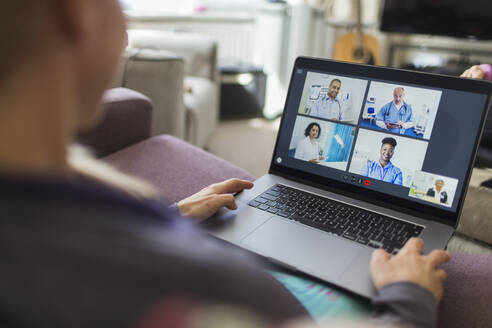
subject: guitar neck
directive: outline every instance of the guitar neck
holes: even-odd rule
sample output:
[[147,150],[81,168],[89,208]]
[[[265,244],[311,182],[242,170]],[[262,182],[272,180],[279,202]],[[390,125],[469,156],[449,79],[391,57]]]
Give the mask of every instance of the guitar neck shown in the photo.
[[357,48],[362,48],[363,46],[363,40],[362,23],[361,2],[361,0],[353,0],[353,4],[356,11],[356,19],[357,17],[356,24],[356,44]]

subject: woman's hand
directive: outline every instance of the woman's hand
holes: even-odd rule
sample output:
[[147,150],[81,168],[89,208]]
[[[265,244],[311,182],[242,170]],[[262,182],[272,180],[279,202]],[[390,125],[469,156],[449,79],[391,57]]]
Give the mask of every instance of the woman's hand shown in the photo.
[[399,282],[409,282],[414,283],[430,291],[438,302],[441,300],[443,292],[443,282],[447,276],[446,272],[442,269],[437,269],[440,265],[450,260],[450,253],[442,250],[435,250],[427,255],[421,255],[424,244],[423,240],[418,238],[411,238],[396,256],[392,256],[382,249],[374,250],[370,266],[371,274],[375,287],[379,290],[386,285]]
[[461,77],[472,78],[479,79],[483,79],[485,74],[480,65],[475,65],[466,70],[462,73]]
[[203,189],[199,192],[177,203],[181,215],[195,218],[201,220],[207,219],[218,211],[222,207],[226,207],[231,210],[238,209],[233,194],[241,191],[245,189],[250,189],[253,187],[253,183],[249,181],[238,179],[232,179],[219,183],[213,184]]

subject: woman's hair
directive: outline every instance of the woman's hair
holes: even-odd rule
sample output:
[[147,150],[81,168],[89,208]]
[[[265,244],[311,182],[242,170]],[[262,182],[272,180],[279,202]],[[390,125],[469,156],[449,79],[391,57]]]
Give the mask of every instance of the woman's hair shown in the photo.
[[387,137],[382,140],[382,145],[387,144],[389,144],[393,146],[393,148],[395,148],[397,144],[397,143],[395,139],[391,137]]
[[0,55],[0,81],[4,79],[11,72],[12,68],[19,64],[21,60],[24,56],[33,55],[30,48],[35,40],[37,31],[41,31],[40,24],[43,18],[49,11],[53,3],[53,0],[0,0],[0,44],[2,48]]
[[313,122],[309,124],[305,130],[304,134],[305,136],[309,136],[311,130],[313,126],[317,126],[319,131],[316,137],[317,140],[321,134],[321,128],[319,124],[315,122]]

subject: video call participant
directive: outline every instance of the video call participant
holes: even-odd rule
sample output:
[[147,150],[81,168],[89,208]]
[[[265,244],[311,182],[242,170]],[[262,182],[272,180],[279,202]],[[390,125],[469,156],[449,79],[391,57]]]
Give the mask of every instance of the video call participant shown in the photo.
[[308,161],[312,163],[318,163],[325,159],[322,155],[322,148],[317,140],[321,134],[321,128],[318,123],[312,122],[306,128],[304,134],[307,137],[298,142],[294,156],[295,158]]
[[428,196],[433,197],[438,201],[443,204],[447,204],[447,201],[448,197],[447,192],[443,189],[444,183],[445,182],[441,179],[437,179],[435,182],[435,187],[429,188],[426,194]]
[[309,114],[318,117],[338,121],[342,120],[343,116],[343,110],[342,103],[337,97],[339,92],[341,88],[341,81],[338,79],[334,79],[330,82],[329,89],[327,95],[322,97],[316,101],[313,105]]
[[390,132],[404,134],[406,129],[413,127],[414,123],[412,119],[412,109],[410,105],[404,102],[404,88],[398,87],[393,90],[393,100],[382,107],[381,108],[376,115],[376,122],[377,126]]
[[395,139],[390,137],[387,137],[382,140],[382,145],[380,151],[380,157],[378,161],[369,162],[363,170],[361,174],[368,177],[399,185],[402,185],[402,173],[400,169],[392,164],[390,160],[393,156],[395,147],[396,147],[397,143]]

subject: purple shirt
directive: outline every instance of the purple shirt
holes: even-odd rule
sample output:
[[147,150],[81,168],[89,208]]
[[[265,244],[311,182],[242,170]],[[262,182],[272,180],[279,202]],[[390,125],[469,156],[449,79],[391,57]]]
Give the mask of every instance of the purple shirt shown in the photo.
[[492,80],[492,66],[488,64],[481,64],[480,67],[484,72],[484,79],[487,80]]

